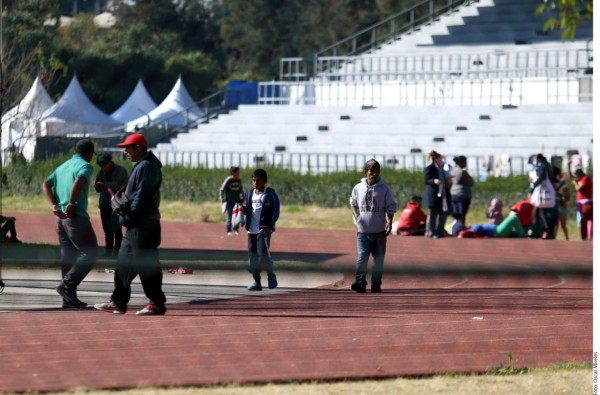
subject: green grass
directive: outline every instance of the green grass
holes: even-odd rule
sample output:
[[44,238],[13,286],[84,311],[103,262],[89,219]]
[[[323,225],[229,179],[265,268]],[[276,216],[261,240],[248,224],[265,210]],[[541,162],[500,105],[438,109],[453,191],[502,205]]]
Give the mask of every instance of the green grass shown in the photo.
[[[282,204],[281,215],[278,223],[278,227],[295,228],[307,228],[345,230],[353,230],[354,227],[349,207],[328,208],[312,205]],[[191,222],[222,223],[224,219],[219,201],[198,203],[193,202],[162,200],[161,205],[161,215],[165,220]],[[42,196],[30,197],[22,197],[8,196],[2,198],[2,212],[46,213],[50,213],[49,205]],[[467,220],[469,225],[487,223],[485,215],[487,207],[480,207],[474,206],[468,215]],[[580,241],[579,232],[572,208],[567,222],[570,240]],[[88,209],[91,217],[99,217],[97,206],[97,196],[90,196]],[[557,240],[566,240],[563,232],[559,228]],[[447,224],[451,224],[451,219],[448,219]],[[506,216],[509,210],[504,210]]]

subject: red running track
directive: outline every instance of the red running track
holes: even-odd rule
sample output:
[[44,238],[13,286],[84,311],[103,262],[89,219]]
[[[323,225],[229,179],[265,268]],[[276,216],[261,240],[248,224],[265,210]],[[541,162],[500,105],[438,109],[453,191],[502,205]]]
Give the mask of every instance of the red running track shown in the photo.
[[[325,264],[345,274],[343,279],[335,284],[295,292],[255,293],[232,299],[170,304],[166,317],[139,317],[132,314],[112,315],[90,309],[75,311],[24,311],[0,314],[0,353],[2,360],[0,391],[48,391],[75,388],[127,388],[145,386],[196,386],[227,383],[277,382],[324,379],[349,379],[425,375],[454,372],[482,372],[508,363],[510,353],[516,366],[539,367],[564,362],[588,362],[592,353],[592,243],[579,242],[499,239],[479,240],[394,237],[389,238],[382,294],[357,294],[349,290],[356,248],[354,232],[298,229],[277,229],[272,242],[273,258],[298,254],[334,254]],[[163,223],[163,248],[245,251],[245,237],[227,238],[221,224]],[[52,216],[17,214],[19,235],[24,241],[56,243]],[[98,235],[102,235],[99,222],[92,220]]]

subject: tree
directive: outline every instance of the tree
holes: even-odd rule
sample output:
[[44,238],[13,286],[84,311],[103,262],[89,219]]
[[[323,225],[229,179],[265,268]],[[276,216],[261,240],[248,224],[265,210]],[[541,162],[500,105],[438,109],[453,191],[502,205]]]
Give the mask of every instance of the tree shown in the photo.
[[317,51],[349,35],[359,28],[373,24],[380,18],[376,0],[297,0],[293,1],[275,0],[223,0],[223,16],[220,21],[221,35],[224,46],[228,52],[227,67],[229,74],[244,73],[256,79],[273,79],[279,76],[279,62],[282,57],[311,56]]
[[563,40],[569,39],[574,40],[578,28],[582,20],[591,20],[593,17],[593,0],[543,0],[545,1],[536,8],[536,15],[544,13],[559,13],[555,16],[550,16],[543,27],[544,31],[558,29],[562,30],[561,36]]

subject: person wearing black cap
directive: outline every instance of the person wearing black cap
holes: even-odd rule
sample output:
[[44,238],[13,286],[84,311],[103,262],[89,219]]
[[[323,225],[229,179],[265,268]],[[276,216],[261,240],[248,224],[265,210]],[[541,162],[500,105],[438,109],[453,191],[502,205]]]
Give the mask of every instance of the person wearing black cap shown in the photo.
[[162,284],[163,276],[158,253],[158,247],[161,243],[160,204],[160,189],[162,181],[162,164],[156,156],[148,150],[148,142],[142,134],[136,133],[130,135],[121,143],[116,146],[124,148],[126,157],[135,164],[129,177],[125,191],[127,203],[120,213],[119,218],[121,224],[127,228],[118,256],[114,279],[115,287],[110,299],[106,302],[93,305],[96,309],[117,314],[125,314],[131,295],[131,282],[139,274],[144,292],[149,301],[144,308],[136,312],[137,315],[164,315],[167,310],[165,305],[166,298],[162,290]]
[[253,188],[246,192],[245,201],[246,228],[248,235],[248,248],[249,264],[248,271],[252,274],[254,281],[248,288],[249,291],[262,291],[261,276],[261,271],[266,270],[268,278],[268,289],[275,289],[278,285],[277,279],[273,269],[273,263],[270,252],[271,236],[275,229],[275,225],[279,217],[280,207],[280,202],[277,194],[273,188],[266,186],[268,179],[267,172],[263,169],[256,169],[252,175],[252,180]]
[[123,234],[117,213],[113,213],[110,202],[112,195],[127,185],[128,174],[125,168],[114,163],[110,153],[105,152],[98,155],[97,159],[97,163],[100,168],[95,180],[94,187],[95,191],[99,193],[99,207],[103,231],[105,235],[105,258],[116,258],[122,242]]
[[384,259],[386,251],[387,236],[391,233],[393,219],[397,206],[393,193],[380,176],[381,168],[379,162],[374,159],[369,159],[364,166],[365,177],[353,188],[350,198],[350,205],[357,230],[357,245],[358,255],[356,265],[355,279],[350,288],[359,293],[366,293],[367,279],[367,268],[369,256],[373,255],[373,267],[371,277],[371,293],[380,293],[381,289]]
[[77,142],[74,156],[55,169],[42,184],[42,190],[45,197],[52,206],[52,211],[56,218],[56,229],[61,249],[62,267],[62,280],[56,290],[63,298],[63,308],[82,308],[88,305],[77,298],[77,287],[90,271],[96,261],[98,242],[87,211],[88,201],[88,192],[94,167],[90,163],[94,154],[94,145],[90,140],[84,139]]

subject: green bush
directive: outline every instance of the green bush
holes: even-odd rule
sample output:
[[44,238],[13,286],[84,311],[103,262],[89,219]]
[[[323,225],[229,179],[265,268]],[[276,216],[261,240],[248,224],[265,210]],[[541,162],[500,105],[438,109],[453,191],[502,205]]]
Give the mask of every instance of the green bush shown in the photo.
[[[274,187],[284,205],[315,205],[325,207],[343,207],[347,205],[352,188],[364,175],[360,172],[341,172],[324,175],[299,174],[280,168],[266,168],[269,175],[269,184]],[[222,169],[188,168],[177,166],[164,166],[163,172],[162,198],[166,200],[198,202],[217,201],[219,188],[230,172]],[[58,165],[68,159],[70,155],[64,155],[41,161],[36,161],[30,164],[21,163],[4,167],[3,171],[2,194],[6,196],[23,196],[27,197],[41,195],[41,183]],[[486,208],[493,197],[501,198],[506,206],[524,198],[527,194],[528,182],[526,176],[510,176],[508,177],[490,178],[486,181],[477,183],[473,189],[473,207]],[[382,169],[382,177],[395,193],[398,203],[402,207],[413,194],[422,195],[424,190],[423,173],[403,170]],[[247,190],[251,186],[251,176],[253,169],[241,169],[241,177]],[[132,167],[131,163],[115,155],[115,162],[126,167],[130,171]],[[94,164],[95,170],[99,168]]]

